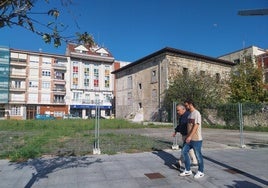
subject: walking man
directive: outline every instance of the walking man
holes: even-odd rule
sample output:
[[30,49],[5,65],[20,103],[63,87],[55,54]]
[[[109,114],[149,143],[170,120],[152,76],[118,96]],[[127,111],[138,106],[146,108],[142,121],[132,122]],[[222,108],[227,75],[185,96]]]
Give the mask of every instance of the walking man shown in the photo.
[[[190,113],[190,111],[186,110],[186,109],[183,105],[179,104],[176,107],[177,113],[179,116],[178,123],[172,136],[175,137],[177,132],[181,132],[180,133],[182,137],[182,141],[184,144],[187,134],[187,129],[188,117]],[[193,149],[190,149],[189,154],[192,161],[192,166],[197,166],[197,160],[195,155]],[[184,159],[182,153],[178,161],[179,162],[175,164],[176,168],[178,168],[179,169],[184,161]]]
[[188,117],[187,131],[188,133],[186,137],[182,152],[185,162],[185,169],[181,174],[180,172],[180,176],[189,176],[193,173],[192,172],[190,168],[190,159],[188,154],[191,147],[194,151],[198,162],[198,171],[194,176],[194,178],[200,178],[204,176],[204,167],[203,158],[201,150],[202,146],[202,142],[201,123],[201,115],[199,111],[195,109],[195,106],[193,101],[191,100],[187,100],[184,102],[184,106],[190,111],[190,115]]

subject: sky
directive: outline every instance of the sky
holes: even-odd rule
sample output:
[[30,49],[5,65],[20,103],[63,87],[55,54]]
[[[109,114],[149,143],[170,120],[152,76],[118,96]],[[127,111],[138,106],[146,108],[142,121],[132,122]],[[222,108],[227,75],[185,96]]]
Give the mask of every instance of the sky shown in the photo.
[[[252,9],[268,8],[268,0],[78,0],[72,0],[72,3],[62,7],[60,0],[53,0],[47,5],[44,0],[39,0],[31,11],[36,13],[43,12],[55,7],[60,10],[60,16],[57,21],[64,24],[67,28],[62,31],[62,36],[74,36],[76,32],[87,32],[92,35],[96,43],[100,46],[109,50],[116,60],[130,62],[140,59],[163,48],[168,47],[179,49],[212,57],[218,57],[253,45],[264,49],[268,49],[268,15],[264,16],[239,16],[237,11]],[[66,43],[63,42],[61,46],[56,49],[53,44],[45,44],[41,37],[27,30],[17,27],[5,27],[0,29],[0,46],[5,46],[16,49],[35,51],[43,50],[42,52],[65,55]],[[38,21],[45,24],[48,23],[48,16],[44,14],[33,14]],[[35,28],[42,29],[46,29],[38,24]],[[62,0],[66,2],[71,0]]]

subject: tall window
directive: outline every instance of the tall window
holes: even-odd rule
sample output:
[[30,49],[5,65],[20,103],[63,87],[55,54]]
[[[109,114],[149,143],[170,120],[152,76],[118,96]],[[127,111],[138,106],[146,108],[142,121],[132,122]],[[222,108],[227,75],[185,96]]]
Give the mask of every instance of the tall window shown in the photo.
[[104,84],[106,88],[109,88],[110,86],[110,67],[109,66],[105,66],[105,74],[104,81],[105,83]]
[[89,69],[89,67],[85,67],[84,70],[84,76],[89,76],[90,67]]
[[220,73],[216,73],[216,83],[219,83],[221,78],[220,77]]
[[188,77],[189,73],[189,69],[187,68],[183,68],[183,75],[185,78]]
[[99,69],[98,65],[94,65],[94,87],[99,87]]
[[84,73],[84,87],[88,88],[89,86],[90,78],[89,74],[90,76],[90,69],[88,64],[85,64]]
[[157,71],[156,70],[152,70],[151,75],[151,82],[153,83],[157,82]]
[[128,89],[132,89],[132,76],[129,76],[127,79],[127,87]]
[[16,89],[17,88],[21,88],[21,81],[15,81],[14,85]]
[[84,85],[85,87],[89,87],[89,78],[85,78],[84,81]]
[[73,95],[73,101],[80,101],[82,98],[82,93],[80,92],[74,92]]
[[78,73],[79,75],[78,66],[78,62],[73,62],[73,85],[75,88],[78,87]]

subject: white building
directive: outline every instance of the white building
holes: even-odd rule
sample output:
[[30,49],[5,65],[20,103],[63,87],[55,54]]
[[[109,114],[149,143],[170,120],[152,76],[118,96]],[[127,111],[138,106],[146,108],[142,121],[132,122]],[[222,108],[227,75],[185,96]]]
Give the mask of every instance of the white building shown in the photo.
[[114,70],[113,66],[114,58],[108,50],[104,48],[96,46],[90,48],[82,45],[72,44],[68,44],[66,52],[66,56],[68,57],[69,68],[67,78],[69,82],[67,94],[66,98],[69,105],[70,113],[77,115],[83,118],[94,117],[96,113],[96,107],[100,108],[100,115],[105,117],[109,117],[112,112],[112,104],[113,96],[114,82],[111,76],[111,72]]

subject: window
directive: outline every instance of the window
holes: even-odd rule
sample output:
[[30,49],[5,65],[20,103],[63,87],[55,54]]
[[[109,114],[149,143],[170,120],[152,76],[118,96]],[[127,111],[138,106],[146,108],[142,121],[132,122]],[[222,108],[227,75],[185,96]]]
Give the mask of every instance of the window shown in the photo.
[[109,66],[105,66],[105,71],[104,84],[106,88],[109,88],[110,86],[110,67]]
[[84,76],[89,76],[89,71],[90,71],[89,67],[85,67],[87,68],[84,68]]
[[94,87],[99,87],[99,70],[98,65],[94,65]]
[[89,87],[89,78],[85,78],[84,81],[84,85],[85,87]]
[[220,77],[220,73],[216,73],[216,83],[219,83],[221,78]]
[[138,85],[140,90],[141,88],[142,90],[142,84],[140,83]]
[[187,68],[183,68],[183,75],[184,77],[188,77],[189,73],[189,69]]
[[55,78],[54,76],[55,79],[64,80],[64,72],[62,72],[56,71],[55,74]]
[[42,57],[44,58],[42,58],[43,64],[51,64],[51,58]]
[[64,99],[64,95],[54,95],[53,99],[54,101],[54,103],[64,103],[65,101]]
[[29,81],[29,87],[33,88],[37,88],[38,86],[38,81]]
[[235,59],[232,61],[236,64],[240,64],[240,59]]
[[[73,68],[73,86],[76,88],[78,85],[78,65],[74,65]],[[76,63],[74,62],[74,64],[78,64]]]
[[42,70],[42,76],[45,76],[50,77],[51,73],[50,70]]
[[49,89],[50,87],[50,82],[47,82],[43,81],[42,84],[42,88],[44,88]]
[[127,79],[127,87],[128,89],[132,89],[132,76],[129,76]]
[[11,109],[11,115],[21,115],[21,110],[20,106],[12,106]]
[[21,81],[15,81],[14,83],[14,87],[17,88],[21,88]]
[[153,83],[157,82],[157,71],[156,70],[152,70],[151,75],[151,83]]
[[74,92],[73,95],[73,99],[74,101],[78,101],[81,100],[82,96],[82,93],[80,92]]

